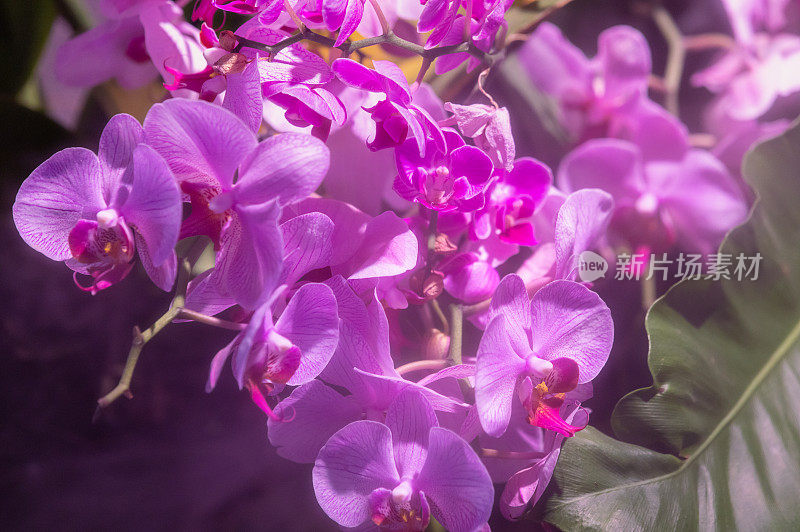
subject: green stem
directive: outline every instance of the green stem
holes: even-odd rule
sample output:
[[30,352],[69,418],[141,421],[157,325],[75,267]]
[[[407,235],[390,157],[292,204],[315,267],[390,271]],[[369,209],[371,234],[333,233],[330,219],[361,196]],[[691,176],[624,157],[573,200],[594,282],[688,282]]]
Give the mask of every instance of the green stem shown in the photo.
[[237,37],[238,44],[234,51],[240,51],[243,46],[266,52],[272,57],[285,48],[291,45],[304,40],[312,41],[327,47],[341,49],[343,57],[347,57],[353,53],[364,48],[384,44],[390,44],[406,50],[423,58],[432,60],[443,55],[459,53],[467,53],[479,59],[486,65],[491,66],[497,58],[492,54],[487,53],[481,50],[471,42],[466,42],[427,49],[422,45],[403,39],[390,31],[378,36],[352,41],[347,41],[336,47],[335,39],[317,33],[304,26],[291,36],[273,45],[269,45],[241,37]]
[[210,316],[184,308],[180,308],[177,318],[183,318],[192,320],[197,322],[216,327],[231,330],[240,331],[245,329],[247,324],[243,323],[233,322],[220,319],[213,316]]
[[647,312],[654,303],[657,297],[657,291],[656,280],[654,276],[648,276],[646,275],[641,278],[641,284],[642,292],[641,294],[643,311]]
[[390,33],[391,29],[385,16],[377,0],[369,0],[377,16],[384,34]]
[[427,247],[430,263],[430,258],[433,253],[435,249],[436,239],[438,228],[438,211],[432,210],[430,214],[428,232]]
[[426,370],[439,370],[444,368],[450,363],[446,360],[420,360],[397,367],[396,371],[401,375],[415,371]]
[[[450,327],[451,331],[450,338],[450,344],[448,356],[450,365],[458,365],[462,364],[463,316],[463,308],[461,304],[454,303],[450,307]],[[465,402],[474,403],[474,391],[466,377],[458,380],[459,385]]]
[[452,365],[458,365],[462,363],[462,345],[463,323],[463,317],[462,306],[459,304],[452,304],[450,307],[450,321],[451,335],[449,351],[448,355]]
[[440,322],[442,326],[442,332],[446,335],[450,336],[450,328],[449,323],[436,298],[428,301],[430,305]]
[[665,104],[666,109],[675,116],[679,116],[679,92],[683,71],[686,51],[683,37],[679,29],[670,15],[663,6],[658,5],[653,11],[652,16],[654,21],[667,42],[668,48],[668,54],[664,77],[664,82],[666,91]]
[[191,274],[193,263],[202,252],[207,243],[201,239],[197,239],[193,244],[184,257],[180,260],[175,293],[168,310],[153,323],[150,327],[142,332],[137,325],[133,329],[133,339],[119,383],[109,392],[98,400],[98,410],[95,414],[95,418],[101,409],[106,408],[122,396],[131,397],[130,386],[132,377],[143,348],[150,340],[181,314],[182,308],[185,303],[186,293]]

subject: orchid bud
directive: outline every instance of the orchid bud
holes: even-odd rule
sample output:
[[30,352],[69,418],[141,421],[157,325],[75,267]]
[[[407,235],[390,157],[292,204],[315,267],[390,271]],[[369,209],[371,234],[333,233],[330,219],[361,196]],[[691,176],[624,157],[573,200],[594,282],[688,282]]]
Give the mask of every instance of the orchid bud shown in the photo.
[[223,56],[214,63],[213,69],[217,74],[224,75],[240,73],[244,70],[248,63],[246,56],[238,53],[231,53]]
[[219,33],[219,47],[229,52],[233,52],[238,44],[238,40],[233,32],[229,30],[225,30]]
[[438,329],[432,328],[424,334],[422,341],[422,355],[424,359],[435,360],[440,360],[446,358],[450,345],[450,337]]
[[422,287],[422,294],[427,299],[434,299],[442,293],[443,289],[443,280],[444,278],[442,274],[434,271],[427,276],[423,282]]
[[438,233],[435,238],[434,248],[433,252],[444,257],[448,257],[454,254],[459,248],[454,244],[452,242],[447,235],[443,233]]

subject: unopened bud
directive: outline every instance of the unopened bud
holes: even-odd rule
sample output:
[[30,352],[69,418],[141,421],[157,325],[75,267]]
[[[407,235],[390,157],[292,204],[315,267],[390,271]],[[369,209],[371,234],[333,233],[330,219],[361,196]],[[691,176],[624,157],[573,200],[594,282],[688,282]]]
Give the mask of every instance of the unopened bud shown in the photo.
[[434,247],[434,252],[440,255],[447,256],[451,255],[457,251],[457,246],[453,244],[447,235],[443,233],[440,233],[436,235]]
[[433,328],[426,332],[422,341],[422,355],[424,359],[435,360],[440,360],[446,358],[450,344],[450,337],[437,329]]
[[226,75],[236,73],[241,73],[249,63],[245,55],[237,53],[230,53],[223,56],[213,65],[213,69],[217,74]]
[[229,52],[233,52],[238,44],[235,34],[229,30],[225,30],[219,33],[219,47]]
[[427,299],[435,299],[441,294],[444,288],[443,281],[443,276],[441,273],[433,271],[427,276],[423,282],[422,287],[422,295]]

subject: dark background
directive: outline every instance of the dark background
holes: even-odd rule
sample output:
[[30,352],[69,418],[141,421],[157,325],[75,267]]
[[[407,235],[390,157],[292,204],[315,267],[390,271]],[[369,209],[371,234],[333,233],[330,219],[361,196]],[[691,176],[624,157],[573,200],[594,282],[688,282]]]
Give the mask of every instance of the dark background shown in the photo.
[[[68,133],[41,115],[14,104],[14,96],[36,52],[29,28],[47,18],[52,2],[19,3],[8,0],[0,9],[12,39],[3,63],[0,102],[0,456],[0,528],[7,530],[54,529],[76,530],[201,529],[332,530],[336,528],[315,503],[310,467],[280,459],[267,443],[265,418],[226,376],[212,395],[203,393],[210,358],[234,334],[194,324],[175,324],[146,346],[133,380],[133,400],[121,399],[92,423],[97,398],[112,388],[121,373],[134,325],[148,326],[166,307],[170,298],[152,285],[138,266],[124,282],[93,297],[72,286],[71,271],[28,248],[17,235],[10,213],[16,189],[30,171],[56,150],[75,144],[95,149],[106,118],[96,97],[91,99],[76,133]],[[592,423],[608,433],[610,412],[618,399],[632,389],[651,384],[645,361],[647,346],[637,284],[614,282],[597,288],[612,308],[616,326],[615,347],[607,366],[595,382],[595,397],[586,405],[594,410]],[[663,72],[665,45],[652,23],[641,12],[641,2],[577,0],[552,18],[572,40],[593,56],[598,33],[612,24],[628,23],[647,34],[654,52],[654,72]],[[716,2],[672,1],[666,4],[686,34],[725,28],[721,8]],[[699,109],[708,99],[704,93],[687,87],[682,95],[683,117],[695,131],[699,128]],[[520,129],[517,133],[518,155],[536,154],[539,141]],[[513,525],[494,515],[492,530],[531,530],[539,527],[531,521]],[[514,103],[497,79],[490,87],[501,102]],[[686,69],[690,72],[704,60],[692,55]],[[17,4],[26,4],[33,13],[21,10]]]

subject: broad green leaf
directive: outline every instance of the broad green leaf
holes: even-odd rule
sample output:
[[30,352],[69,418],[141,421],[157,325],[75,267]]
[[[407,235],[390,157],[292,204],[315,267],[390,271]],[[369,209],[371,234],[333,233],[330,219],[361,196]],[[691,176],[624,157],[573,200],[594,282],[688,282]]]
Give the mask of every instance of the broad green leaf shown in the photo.
[[800,530],[800,123],[796,123],[787,133],[758,145],[745,159],[744,175],[759,197],[747,223],[732,232],[721,247],[722,254],[752,256],[759,252],[763,258],[757,280],[684,281],[674,286],[648,313],[646,324],[650,340],[649,364],[655,384],[649,388],[635,391],[619,401],[613,417],[614,430],[627,444],[588,429],[565,444],[554,478],[558,494],[548,502],[546,519],[564,529],[652,530]]

